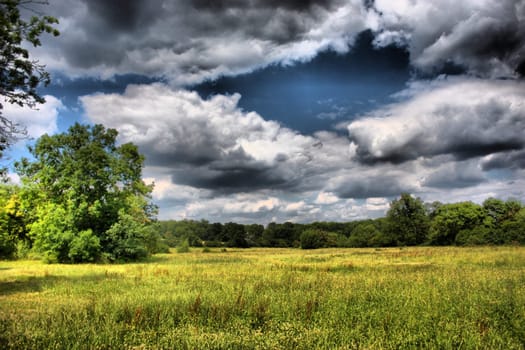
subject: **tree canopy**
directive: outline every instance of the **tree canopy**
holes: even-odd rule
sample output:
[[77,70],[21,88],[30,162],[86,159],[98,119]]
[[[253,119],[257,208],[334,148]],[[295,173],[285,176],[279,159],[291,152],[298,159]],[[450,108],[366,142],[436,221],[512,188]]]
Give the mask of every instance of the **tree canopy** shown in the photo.
[[29,228],[29,233],[35,249],[51,261],[72,262],[93,261],[103,258],[111,261],[120,260],[132,260],[144,257],[155,250],[157,236],[152,227],[157,209],[148,201],[153,188],[142,181],[142,170],[144,159],[135,145],[129,143],[116,146],[117,130],[107,129],[100,125],[88,126],[76,124],[65,133],[49,136],[43,135],[30,150],[35,160],[23,159],[15,164],[23,184],[24,198],[32,202],[34,210]]
[[[29,52],[24,45],[41,46],[40,36],[44,33],[48,33],[55,36],[59,35],[59,31],[52,26],[59,22],[55,17],[37,14],[33,9],[31,19],[25,20],[21,15],[21,8],[31,9],[31,4],[46,4],[46,1],[16,0],[0,0],[0,95],[6,103],[28,106],[32,108],[38,104],[45,103],[44,99],[37,90],[39,86],[49,84],[50,77],[44,66],[30,57]],[[0,152],[4,150],[13,140],[16,136],[24,133],[24,128],[3,115],[3,109],[2,100],[0,100]]]
[[403,193],[399,199],[394,200],[391,204],[387,215],[393,235],[397,236],[398,245],[416,245],[424,242],[428,231],[429,224],[429,220],[425,210],[424,202],[421,199],[412,197],[409,193]]

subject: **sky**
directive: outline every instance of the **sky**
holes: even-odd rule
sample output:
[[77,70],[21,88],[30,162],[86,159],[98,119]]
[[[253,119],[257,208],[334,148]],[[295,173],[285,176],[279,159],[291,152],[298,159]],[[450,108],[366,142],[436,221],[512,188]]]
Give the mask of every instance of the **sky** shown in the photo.
[[[188,0],[54,0],[39,10],[59,18],[60,37],[42,37],[42,47],[31,49],[31,54],[51,72],[52,84],[41,90],[47,101],[36,111],[6,106],[3,114],[26,125],[33,140],[44,134],[63,133],[73,123],[101,124],[119,131],[119,142],[133,142],[145,156],[144,181],[156,183],[152,198],[159,207],[159,219],[204,219],[214,222],[266,223],[279,222],[347,221],[384,216],[391,201],[405,191],[428,202],[482,201],[489,197],[525,200],[525,0]],[[11,150],[7,161],[13,161],[23,153],[23,141]]]

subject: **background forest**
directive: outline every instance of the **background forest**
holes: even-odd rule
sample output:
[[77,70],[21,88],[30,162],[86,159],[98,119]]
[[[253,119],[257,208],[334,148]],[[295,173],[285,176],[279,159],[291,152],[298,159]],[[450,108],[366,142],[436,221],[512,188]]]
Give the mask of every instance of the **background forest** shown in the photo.
[[391,203],[386,216],[382,218],[347,222],[317,222],[302,224],[289,222],[281,223],[269,223],[266,227],[256,224],[242,225],[234,222],[224,223],[210,223],[204,220],[163,221],[159,223],[160,232],[167,245],[176,246],[187,240],[191,246],[268,247],[301,247],[306,249],[326,247],[372,247],[427,245],[450,245],[521,244],[525,243],[525,209],[520,202],[513,200],[505,201],[493,198],[486,199],[482,205],[468,202],[445,204],[437,202],[433,203],[425,203],[420,199],[405,193]]

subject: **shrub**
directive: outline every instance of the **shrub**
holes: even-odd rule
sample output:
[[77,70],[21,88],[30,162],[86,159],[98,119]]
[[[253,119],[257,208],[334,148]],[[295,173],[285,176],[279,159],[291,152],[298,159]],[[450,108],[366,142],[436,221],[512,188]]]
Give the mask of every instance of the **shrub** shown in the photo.
[[69,249],[68,257],[75,263],[80,262],[92,262],[100,259],[101,247],[99,238],[95,236],[91,230],[86,230],[79,233],[71,242]]
[[5,259],[3,258],[9,259],[14,258],[16,251],[16,239],[14,236],[10,235],[6,232],[0,232],[0,259]]
[[103,249],[107,258],[111,261],[130,261],[144,259],[149,255],[148,242],[154,233],[151,228],[146,225],[137,222],[134,218],[129,215],[121,213],[119,221],[112,225],[110,229],[106,233]]
[[186,239],[182,240],[179,244],[176,249],[177,253],[186,253],[190,252],[190,248],[189,241],[186,237]]

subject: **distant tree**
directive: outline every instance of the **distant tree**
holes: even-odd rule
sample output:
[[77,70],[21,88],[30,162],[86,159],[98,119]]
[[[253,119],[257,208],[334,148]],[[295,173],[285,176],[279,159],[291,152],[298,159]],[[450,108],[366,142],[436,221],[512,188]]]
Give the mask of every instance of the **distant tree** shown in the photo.
[[502,200],[491,197],[485,200],[482,205],[485,211],[488,218],[490,218],[494,225],[498,226],[507,216],[507,210],[506,203]]
[[[7,103],[16,104],[20,106],[28,106],[33,108],[38,104],[45,103],[44,99],[37,90],[39,86],[49,84],[50,80],[49,73],[45,71],[45,67],[29,56],[29,51],[25,48],[29,45],[36,47],[41,45],[40,36],[44,33],[48,33],[58,37],[59,33],[52,25],[59,23],[55,17],[40,15],[34,10],[32,11],[34,15],[28,20],[23,19],[20,12],[21,8],[31,11],[31,4],[47,4],[47,1],[15,0],[0,0],[0,94]],[[24,128],[3,115],[3,105],[0,99],[0,157],[2,151],[19,136],[24,134]]]
[[169,247],[175,247],[179,242],[179,238],[176,236],[175,231],[175,227],[176,221],[172,220],[168,220],[166,221],[159,221],[158,226],[159,233],[164,241],[168,246]]
[[204,239],[205,241],[205,245],[209,247],[215,246],[217,247],[222,246],[222,242],[226,241],[226,237],[223,234],[223,225],[220,223],[211,223],[213,224],[208,224],[206,232]]
[[425,240],[428,233],[429,225],[429,219],[426,213],[425,206],[421,199],[412,197],[409,193],[403,193],[400,198],[391,202],[390,207],[387,213],[387,218],[389,226],[389,230],[392,238],[396,240],[398,245],[415,245],[422,244]]
[[272,247],[291,247],[299,244],[300,236],[303,230],[301,225],[292,223],[293,222],[287,222],[280,224],[272,222],[266,228],[263,234],[263,240],[266,245]]
[[303,231],[300,237],[300,245],[302,249],[315,249],[322,248],[327,246],[327,233],[318,229],[308,229]]
[[174,234],[177,238],[177,244],[184,240],[188,240],[190,246],[198,247],[202,246],[202,236],[204,236],[206,232],[207,224],[204,226],[202,222],[191,220],[181,220],[173,223]]
[[91,261],[97,259],[101,256],[109,260],[135,260],[153,252],[159,238],[152,225],[156,215],[156,207],[149,202],[152,186],[146,185],[142,180],[142,170],[144,157],[140,155],[136,146],[130,143],[116,146],[117,130],[105,129],[102,125],[86,126],[75,124],[65,133],[49,136],[43,135],[30,150],[35,160],[23,159],[16,165],[26,192],[33,193],[31,201],[37,213],[30,227],[30,235],[35,243],[35,248],[51,261],[70,262]]
[[348,246],[353,247],[378,247],[389,246],[393,244],[391,239],[385,232],[381,230],[381,223],[377,220],[370,220],[362,221],[352,232],[347,242]]
[[223,225],[223,232],[227,239],[227,245],[230,247],[235,247],[246,248],[249,246],[245,236],[245,229],[243,225],[237,223],[229,222]]
[[248,225],[245,225],[246,240],[247,240],[248,245],[253,246],[261,246],[262,244],[262,238],[264,231],[264,226],[259,224],[252,224]]
[[525,244],[525,206],[518,211],[514,213],[508,220],[503,221],[502,226],[503,238],[503,242],[509,244]]

